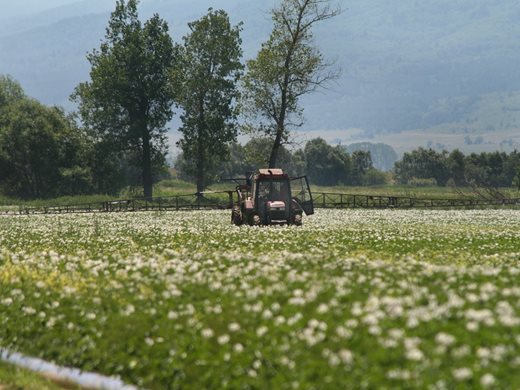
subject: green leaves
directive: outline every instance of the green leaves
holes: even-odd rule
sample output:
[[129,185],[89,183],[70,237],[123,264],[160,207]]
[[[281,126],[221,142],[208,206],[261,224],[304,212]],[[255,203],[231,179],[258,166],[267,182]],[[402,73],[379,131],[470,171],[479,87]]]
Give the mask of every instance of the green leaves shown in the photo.
[[92,66],[90,82],[80,84],[71,98],[79,103],[79,111],[84,124],[102,141],[116,147],[113,153],[131,151],[139,156],[135,161],[139,161],[145,196],[152,196],[153,168],[153,161],[164,156],[166,148],[164,140],[166,125],[173,115],[172,107],[174,98],[170,77],[176,54],[173,42],[168,32],[168,24],[156,15],[143,24],[138,17],[136,0],[123,1],[119,0],[111,16],[105,38],[99,50],[93,50],[87,57]]
[[179,48],[181,62],[173,71],[174,86],[177,92],[178,105],[184,111],[181,115],[182,126],[180,130],[184,136],[179,143],[186,158],[193,161],[192,174],[197,177],[198,192],[204,190],[206,177],[211,166],[227,157],[228,150],[227,145],[236,140],[237,134],[236,121],[238,113],[236,102],[239,95],[236,84],[241,75],[243,67],[240,60],[242,54],[240,33],[242,25],[231,26],[227,13],[221,10],[216,11],[209,9],[207,15],[189,24],[191,33],[183,38],[185,44]]
[[70,187],[64,172],[78,171],[79,166],[83,164],[81,151],[83,147],[82,134],[74,125],[70,118],[66,117],[62,110],[55,107],[47,107],[34,100],[26,98],[22,98],[4,107],[0,127],[0,174],[6,193],[25,198],[36,198],[56,196],[60,194],[75,194],[83,191],[87,192],[90,188],[89,169],[84,169],[82,176],[77,176],[74,180],[75,185]]

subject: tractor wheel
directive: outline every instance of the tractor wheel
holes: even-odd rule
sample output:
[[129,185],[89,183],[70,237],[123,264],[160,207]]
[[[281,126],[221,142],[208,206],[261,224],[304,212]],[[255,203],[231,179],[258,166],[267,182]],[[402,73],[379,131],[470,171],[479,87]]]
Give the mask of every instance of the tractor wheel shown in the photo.
[[243,218],[241,209],[237,206],[234,206],[232,210],[232,223],[236,225],[237,226],[239,226],[243,224]]
[[302,215],[300,214],[295,214],[293,217],[293,224],[297,226],[302,226]]

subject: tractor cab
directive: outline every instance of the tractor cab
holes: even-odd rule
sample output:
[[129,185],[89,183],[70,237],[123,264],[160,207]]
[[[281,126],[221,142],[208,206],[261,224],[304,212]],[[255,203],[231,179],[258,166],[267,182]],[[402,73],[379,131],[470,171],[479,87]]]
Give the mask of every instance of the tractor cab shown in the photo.
[[269,170],[261,169],[254,181],[253,193],[255,197],[254,202],[257,206],[258,214],[263,224],[267,225],[273,223],[287,223],[290,218],[290,208],[291,200],[290,181],[287,175],[283,173],[281,169],[273,169]]
[[289,224],[301,225],[303,211],[307,216],[314,213],[312,197],[306,176],[291,178],[280,169],[261,169],[246,180],[246,185],[237,186],[238,201],[234,203],[232,215],[232,222],[238,225],[245,223],[252,225]]

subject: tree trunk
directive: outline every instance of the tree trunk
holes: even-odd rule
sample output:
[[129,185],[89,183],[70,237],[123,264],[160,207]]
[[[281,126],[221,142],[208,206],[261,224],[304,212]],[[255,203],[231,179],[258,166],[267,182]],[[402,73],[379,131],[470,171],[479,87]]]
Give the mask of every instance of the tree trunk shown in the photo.
[[200,139],[199,138],[198,145],[196,167],[196,177],[197,193],[200,197],[200,193],[205,190],[204,175],[204,152],[202,143]]
[[143,129],[143,134],[142,139],[143,143],[142,158],[142,180],[143,184],[144,196],[147,199],[151,199],[153,196],[153,186],[152,171],[151,152],[150,137],[148,133],[147,129]]
[[283,129],[279,128],[278,128],[276,137],[275,138],[271,152],[269,160],[269,168],[278,168],[277,166],[277,162],[279,150],[281,146],[282,135],[283,133]]

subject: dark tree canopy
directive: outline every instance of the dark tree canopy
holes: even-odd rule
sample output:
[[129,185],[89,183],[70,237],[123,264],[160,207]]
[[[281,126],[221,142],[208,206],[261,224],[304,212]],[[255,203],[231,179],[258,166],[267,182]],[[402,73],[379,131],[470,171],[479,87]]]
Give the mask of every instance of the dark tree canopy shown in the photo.
[[198,193],[204,190],[212,166],[228,157],[228,145],[237,139],[236,119],[238,111],[235,103],[238,97],[237,82],[242,72],[243,66],[240,61],[242,53],[240,36],[241,26],[231,26],[227,12],[210,9],[207,14],[198,20],[189,24],[190,34],[184,37],[184,46],[180,49],[181,61],[174,73],[175,86],[178,104],[183,110],[181,117],[182,125],[180,129],[182,138],[179,144],[187,161],[192,161],[191,173],[196,179]]
[[104,41],[98,50],[94,50],[87,57],[92,67],[90,74],[91,81],[80,84],[76,89],[73,99],[79,103],[79,112],[84,123],[92,132],[98,140],[110,145],[107,149],[113,150],[116,155],[122,151],[129,152],[136,156],[132,161],[140,167],[145,197],[152,197],[153,175],[153,161],[164,157],[166,149],[165,137],[166,125],[173,115],[172,108],[174,97],[170,81],[170,73],[176,57],[174,45],[168,31],[168,24],[156,15],[143,24],[138,17],[137,0],[118,0],[109,22]]
[[317,138],[306,143],[304,151],[307,164],[307,172],[311,181],[316,184],[320,185],[329,186],[336,185],[340,183],[345,184],[349,183],[349,177],[351,162],[349,156],[340,145],[334,147],[330,145],[322,138]]
[[89,167],[84,164],[84,138],[71,119],[66,116],[61,109],[54,107],[47,107],[32,99],[25,98],[14,101],[2,109],[2,120],[0,126],[0,180],[6,194],[24,198],[45,198],[63,195],[71,195],[89,192],[91,188],[91,176]]

